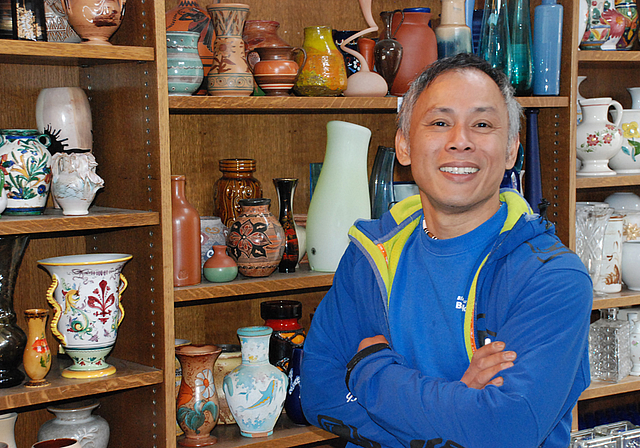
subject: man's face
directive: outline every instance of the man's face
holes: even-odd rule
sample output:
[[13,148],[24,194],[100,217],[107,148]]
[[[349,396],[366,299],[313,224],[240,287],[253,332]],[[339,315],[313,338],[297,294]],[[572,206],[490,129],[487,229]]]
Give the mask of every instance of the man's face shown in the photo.
[[513,167],[517,154],[518,140],[507,149],[508,133],[508,113],[504,99],[498,87],[492,79],[482,72],[474,69],[466,69],[446,72],[437,77],[428,88],[423,91],[416,103],[411,117],[409,142],[399,130],[396,136],[396,151],[399,162],[404,165],[411,165],[413,177],[420,189],[424,205],[425,199],[435,211],[451,214],[472,212],[483,221],[493,215],[499,206],[499,187],[505,171]]

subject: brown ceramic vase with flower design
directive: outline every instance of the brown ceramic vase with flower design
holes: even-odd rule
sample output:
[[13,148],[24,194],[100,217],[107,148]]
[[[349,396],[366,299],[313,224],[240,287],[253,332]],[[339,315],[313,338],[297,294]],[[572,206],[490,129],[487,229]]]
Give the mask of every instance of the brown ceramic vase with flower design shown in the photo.
[[214,345],[188,345],[175,348],[176,356],[180,362],[182,370],[182,379],[177,400],[177,421],[185,436],[178,438],[177,442],[179,446],[198,447],[212,445],[217,442],[217,437],[210,435],[217,422],[219,414],[219,402],[215,387],[213,375],[214,363],[221,352],[220,348]]
[[269,209],[271,200],[267,198],[256,198],[252,199],[243,199],[239,201],[242,211],[235,222],[230,227],[227,243],[230,255],[237,261],[239,273],[248,277],[265,277],[273,273],[280,263],[284,249],[284,233],[281,225]]

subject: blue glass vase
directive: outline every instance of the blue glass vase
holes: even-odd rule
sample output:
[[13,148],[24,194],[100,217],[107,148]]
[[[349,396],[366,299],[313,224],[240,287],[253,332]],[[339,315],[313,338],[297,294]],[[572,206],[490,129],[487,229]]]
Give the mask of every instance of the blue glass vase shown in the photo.
[[517,95],[522,96],[532,94],[533,71],[532,56],[532,37],[530,13],[529,0],[512,0],[508,5],[509,26],[510,36],[511,76],[511,83],[515,90]]
[[383,146],[379,146],[376,155],[369,180],[369,191],[371,202],[371,215],[372,219],[379,219],[389,208],[390,204],[394,201],[393,180],[393,172],[395,160],[395,149]]
[[506,4],[506,0],[485,0],[482,22],[478,54],[487,61],[495,68],[503,71],[510,80],[511,77],[510,36],[508,18]]

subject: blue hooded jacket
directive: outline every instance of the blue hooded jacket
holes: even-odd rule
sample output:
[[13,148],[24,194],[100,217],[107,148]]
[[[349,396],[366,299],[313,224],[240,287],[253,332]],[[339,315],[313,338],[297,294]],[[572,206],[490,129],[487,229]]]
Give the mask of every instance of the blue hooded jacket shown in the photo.
[[[357,222],[350,232],[351,241],[335,274],[333,285],[316,311],[306,340],[301,383],[301,395],[304,412],[309,422],[341,436],[358,445],[370,447],[429,447],[504,448],[568,447],[573,409],[580,395],[589,384],[588,335],[592,302],[592,283],[580,259],[559,241],[551,224],[537,215],[532,215],[526,201],[514,191],[503,191],[500,198],[509,207],[506,222],[492,250],[478,266],[475,277],[469,281],[464,337],[469,359],[477,347],[482,346],[486,336],[506,343],[506,349],[515,351],[518,357],[511,368],[500,372],[505,381],[501,387],[488,386],[481,390],[469,388],[457,378],[432,378],[407,365],[403,357],[393,350],[387,312],[395,270],[405,242],[422,221],[423,213],[419,196],[407,198],[378,220]],[[376,335],[385,335],[390,345],[369,347],[356,355],[360,340]]]

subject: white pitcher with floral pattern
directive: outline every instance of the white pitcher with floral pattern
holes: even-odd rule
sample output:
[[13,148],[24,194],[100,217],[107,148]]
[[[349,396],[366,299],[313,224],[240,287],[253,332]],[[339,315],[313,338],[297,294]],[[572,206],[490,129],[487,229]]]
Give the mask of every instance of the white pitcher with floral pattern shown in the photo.
[[[577,174],[579,176],[608,176],[618,174],[608,166],[609,160],[617,154],[621,149],[623,137],[620,127],[623,109],[620,103],[608,97],[579,100],[582,110],[582,121],[577,127],[577,156],[583,164]],[[616,118],[614,123],[610,122],[607,117],[608,111],[613,106],[616,110]]]

